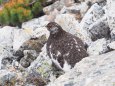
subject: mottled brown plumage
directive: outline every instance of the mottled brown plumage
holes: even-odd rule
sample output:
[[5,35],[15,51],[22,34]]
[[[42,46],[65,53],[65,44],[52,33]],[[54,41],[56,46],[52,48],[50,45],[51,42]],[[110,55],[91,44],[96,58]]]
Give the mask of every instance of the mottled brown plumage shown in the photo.
[[72,66],[70,67],[75,67],[73,66],[83,58],[87,56],[88,56],[87,51],[86,53],[85,47],[82,41],[77,37],[69,33],[68,33],[61,28],[61,26],[54,22],[51,22],[46,26],[49,31],[50,31],[50,35],[48,40],[47,43],[47,52],[50,58],[56,59],[58,61],[62,68],[64,67],[64,64],[66,60],[68,64]]

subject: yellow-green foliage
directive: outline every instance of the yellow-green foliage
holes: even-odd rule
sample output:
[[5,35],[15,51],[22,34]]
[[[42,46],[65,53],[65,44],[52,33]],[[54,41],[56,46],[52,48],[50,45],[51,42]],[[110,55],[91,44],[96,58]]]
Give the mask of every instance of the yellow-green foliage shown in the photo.
[[20,26],[21,23],[31,19],[39,13],[40,10],[41,12],[42,8],[41,1],[37,0],[36,2],[31,5],[33,6],[28,5],[31,3],[32,3],[33,0],[10,0],[10,1],[4,4],[3,3],[3,8],[4,9],[0,10],[0,25],[9,25],[16,26]]

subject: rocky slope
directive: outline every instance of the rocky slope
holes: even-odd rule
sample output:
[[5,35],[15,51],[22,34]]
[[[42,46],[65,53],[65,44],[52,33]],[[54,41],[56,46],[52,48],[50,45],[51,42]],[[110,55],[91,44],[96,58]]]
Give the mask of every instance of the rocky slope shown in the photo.
[[[115,23],[114,25],[115,19],[115,7],[114,9],[115,1],[113,0],[52,0],[54,3],[48,6],[43,9],[46,15],[43,16],[39,18],[33,19],[29,21],[22,24],[22,28],[6,26],[4,27],[0,27],[0,86],[46,86],[44,85],[51,86],[115,86],[115,59],[114,55],[115,51],[114,52],[115,46],[115,30],[114,32]],[[46,46],[45,44],[49,36],[49,33],[45,27],[48,22],[51,22],[49,21],[54,21],[61,25],[64,30],[74,35],[79,37],[84,43],[88,45],[87,52],[89,53],[89,57],[84,58],[83,60],[76,64],[76,66],[69,72],[68,72],[56,79],[55,74],[54,75],[52,70],[51,61],[47,55],[46,50]]]

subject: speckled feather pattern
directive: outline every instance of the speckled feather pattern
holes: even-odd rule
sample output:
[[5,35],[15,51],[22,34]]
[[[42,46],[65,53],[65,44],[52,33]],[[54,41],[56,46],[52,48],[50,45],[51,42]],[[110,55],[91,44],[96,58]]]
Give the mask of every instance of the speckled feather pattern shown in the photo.
[[63,69],[64,65],[64,61],[67,61],[68,64],[72,66],[70,67],[75,67],[73,66],[83,58],[88,56],[88,55],[85,49],[83,42],[77,37],[71,34],[66,32],[61,28],[60,27],[58,33],[54,34],[50,34],[50,36],[47,42],[47,52],[50,58],[53,58],[57,60],[60,64]]

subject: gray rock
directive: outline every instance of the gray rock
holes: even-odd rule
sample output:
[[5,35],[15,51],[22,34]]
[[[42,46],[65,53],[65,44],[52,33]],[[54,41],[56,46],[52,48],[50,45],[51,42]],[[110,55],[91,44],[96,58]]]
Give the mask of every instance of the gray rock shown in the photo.
[[88,48],[87,51],[89,55],[99,55],[109,51],[108,46],[107,48],[108,41],[104,38],[100,39],[97,39],[99,40],[95,41],[92,43],[91,44]]
[[29,66],[27,71],[30,73],[33,71],[37,71],[46,81],[49,81],[51,76],[53,76],[52,73],[51,69],[52,71],[52,63],[50,59],[47,54],[46,49],[46,45],[44,45],[44,48],[43,46],[42,51],[37,58],[37,59],[32,62],[30,66]]
[[[81,22],[80,22],[80,25],[82,29],[82,32],[85,36],[84,37],[85,37],[85,41],[87,44],[90,45],[92,41],[91,41],[91,34],[90,35],[89,28],[94,23],[99,20],[98,19],[102,18],[104,16],[104,9],[100,6],[97,3],[93,4],[91,7],[84,16]],[[88,40],[88,39],[90,39]],[[89,41],[90,40],[90,41]]]
[[90,24],[89,31],[91,33],[91,37],[93,41],[94,41],[101,38],[110,38],[111,37],[110,34],[110,29],[108,25],[104,22],[106,19],[107,18],[102,18],[100,19],[91,25]]
[[29,40],[23,43],[19,49],[20,50],[18,50],[13,54],[17,57],[14,58],[18,61],[20,61],[20,64],[24,67],[26,68],[30,66],[31,62],[35,60],[41,51],[41,49],[44,45],[45,44],[47,39],[45,35],[42,36],[38,37],[40,38],[32,38]]
[[0,86],[15,86],[16,80],[16,74],[12,72],[10,72],[6,70],[0,70]]
[[111,52],[101,55],[97,56],[95,56],[87,57],[83,59],[83,60],[76,64],[76,65],[71,71],[66,73],[58,78],[53,82],[50,83],[46,86],[67,86],[65,85],[70,86],[114,86],[115,76],[115,60],[114,55],[115,57],[115,51]]
[[64,6],[71,6],[74,2],[74,0],[61,0],[57,1],[51,5],[44,8],[43,7],[43,11],[47,14],[51,14],[49,13],[51,12],[55,9],[57,9],[59,12],[63,7]]
[[88,4],[85,2],[83,2],[78,4],[73,4],[72,6],[68,7],[64,6],[61,10],[60,12],[61,14],[65,14],[66,13],[67,14],[68,13],[72,15],[73,13],[75,17],[78,21],[79,19],[79,23],[89,8]]
[[108,45],[109,48],[115,50],[115,41],[114,41],[110,43]]
[[48,82],[44,80],[46,79],[43,79],[41,75],[37,72],[33,71],[32,73],[28,74],[26,78],[26,83],[25,81],[26,84],[25,85],[29,84],[28,85],[41,86],[45,86],[47,83]]
[[30,66],[31,62],[33,62],[37,57],[38,56],[35,50],[24,50],[24,56],[25,57],[21,58],[20,63],[24,68],[26,68]]
[[81,22],[82,29],[83,28],[87,30],[90,28],[88,27],[99,19],[103,17],[104,15],[104,9],[96,3],[95,4],[91,6],[91,7],[87,12],[83,18]]

